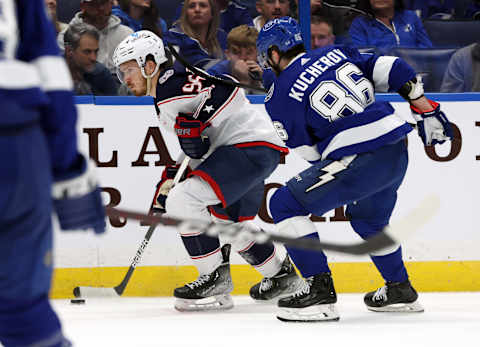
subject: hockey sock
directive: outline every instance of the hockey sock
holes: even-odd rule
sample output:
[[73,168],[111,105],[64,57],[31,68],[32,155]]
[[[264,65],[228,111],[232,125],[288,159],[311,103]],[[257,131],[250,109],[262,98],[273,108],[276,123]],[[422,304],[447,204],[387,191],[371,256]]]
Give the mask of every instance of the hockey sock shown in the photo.
[[212,273],[218,266],[220,266],[223,260],[220,248],[219,238],[207,236],[203,234],[182,234],[181,237],[185,247],[200,275]]
[[386,255],[380,256],[371,256],[372,260],[384,279],[389,282],[402,282],[408,280],[408,275],[402,259],[402,250],[400,246],[395,252]]
[[16,346],[30,346],[61,347],[66,342],[63,336],[59,319],[49,303],[47,294],[35,300],[27,301],[0,299],[0,341],[5,347]]
[[[304,278],[305,278],[321,273],[330,272],[325,254],[323,252],[311,251],[290,247],[286,246],[287,250],[293,262],[296,266]],[[318,233],[307,235],[303,237],[305,238],[315,239],[319,240]]]

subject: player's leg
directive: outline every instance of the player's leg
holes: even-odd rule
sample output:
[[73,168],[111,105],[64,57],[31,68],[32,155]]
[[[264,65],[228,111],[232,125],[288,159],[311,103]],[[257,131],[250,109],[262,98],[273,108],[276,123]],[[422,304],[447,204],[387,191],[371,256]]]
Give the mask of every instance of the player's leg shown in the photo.
[[51,193],[51,183],[49,158],[44,137],[40,129],[34,127],[16,136],[0,136],[0,155],[4,161],[0,173],[0,208],[2,212],[0,216],[0,341],[5,347],[16,346],[41,346],[50,347],[71,346],[63,336],[60,321],[50,305],[48,297],[53,267],[52,260]]
[[[226,204],[220,207],[217,205],[212,208],[212,215],[216,215],[218,218],[248,225],[255,228],[249,221],[253,220],[257,214],[264,197],[264,181],[276,168],[280,160],[280,153],[276,150],[264,146],[244,147],[227,146],[218,149],[212,156],[212,161],[204,164],[200,168],[211,173],[211,177],[217,182],[224,197]],[[251,265],[264,276],[263,280],[252,287],[250,293],[255,300],[271,300],[290,293],[298,287],[300,281],[283,247],[270,243],[260,244],[250,240],[233,242],[232,246],[246,262]],[[220,172],[228,172],[228,176],[217,174]],[[229,161],[222,161],[221,157],[227,157]]]
[[[409,280],[408,275],[402,257],[402,250],[399,244],[387,249],[382,250],[370,255],[372,260],[387,284],[377,290],[366,294],[364,299],[365,303],[370,310],[377,311],[391,311],[422,312],[423,308],[417,301],[418,295]],[[347,216],[351,219],[351,224],[355,231],[364,239],[371,237],[383,229],[388,223],[397,199],[397,191],[403,180],[408,162],[407,152],[405,150],[404,155],[399,156],[398,166],[398,170],[394,173],[395,179],[388,187],[372,195],[348,205],[346,212]]]
[[[214,152],[192,172],[191,176],[172,189],[166,201],[166,209],[168,214],[174,217],[185,218],[185,216],[194,219],[210,221],[208,206],[219,204],[224,207],[231,206],[247,192],[254,187],[273,171],[279,160],[279,153],[268,148],[254,152],[270,153],[268,156],[264,155],[262,165],[252,165],[251,156],[245,153],[251,151],[228,146],[219,148]],[[199,279],[173,292],[176,297],[183,300],[177,300],[176,307],[183,310],[192,310],[196,307],[203,309],[220,308],[230,308],[233,304],[228,294],[232,289],[229,267],[227,265],[226,252],[221,251],[219,239],[206,236],[202,230],[185,230],[181,229],[180,233],[185,246],[200,274]],[[199,299],[216,296],[221,305],[216,302],[212,305],[200,306]],[[225,269],[225,275],[217,276],[216,271]],[[189,306],[178,307],[184,304],[188,300]],[[268,248],[270,245],[263,245],[259,248]],[[235,221],[241,220],[239,215]],[[260,202],[264,191],[259,198]],[[208,280],[214,278],[218,281]],[[260,251],[265,253],[265,249]]]

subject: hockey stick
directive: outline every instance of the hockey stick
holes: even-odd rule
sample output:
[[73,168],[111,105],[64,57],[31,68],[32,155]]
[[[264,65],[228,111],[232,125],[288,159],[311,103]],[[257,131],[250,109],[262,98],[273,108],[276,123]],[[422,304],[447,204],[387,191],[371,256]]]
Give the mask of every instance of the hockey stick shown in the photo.
[[212,80],[219,83],[230,86],[243,88],[246,89],[250,89],[258,91],[265,93],[268,91],[262,87],[259,87],[229,80],[224,79],[213,76],[194,66],[190,63],[183,57],[179,54],[171,44],[167,43],[168,48],[171,53],[182,65],[195,74],[208,80]]
[[[73,295],[77,298],[102,297],[110,297],[121,296],[125,290],[134,271],[141,259],[144,251],[149,243],[151,237],[158,223],[152,222],[134,257],[128,270],[121,282],[116,286],[112,288],[98,287],[78,286],[73,289]],[[190,157],[186,156],[183,160],[173,180],[172,188],[179,182],[189,163]]]
[[440,201],[437,195],[431,195],[426,198],[404,218],[398,222],[390,226],[385,227],[380,233],[362,242],[353,244],[339,244],[320,241],[304,238],[300,239],[254,231],[239,227],[234,224],[226,226],[227,225],[214,224],[191,220],[180,220],[158,216],[146,215],[141,213],[111,208],[107,208],[106,213],[110,216],[130,218],[145,221],[151,223],[156,223],[166,225],[175,225],[181,228],[200,230],[205,231],[207,235],[216,236],[219,234],[234,239],[239,238],[244,239],[253,240],[259,243],[274,242],[279,242],[294,247],[317,251],[327,250],[356,255],[368,254],[398,244],[407,238],[411,234],[420,229],[437,213],[440,207]]

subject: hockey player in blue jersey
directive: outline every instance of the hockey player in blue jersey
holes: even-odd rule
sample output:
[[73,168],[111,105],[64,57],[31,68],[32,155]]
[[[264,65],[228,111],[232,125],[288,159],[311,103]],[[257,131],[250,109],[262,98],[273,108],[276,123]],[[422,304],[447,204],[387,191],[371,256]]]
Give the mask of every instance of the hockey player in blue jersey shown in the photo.
[[97,234],[105,231],[104,210],[99,189],[88,161],[78,153],[76,139],[76,109],[73,101],[72,82],[65,62],[59,54],[55,39],[54,27],[47,17],[43,0],[0,0],[0,102],[2,109],[0,120],[0,154],[2,161],[0,174],[0,344],[6,347],[32,346],[61,347],[72,346],[63,336],[60,321],[50,305],[48,297],[53,269],[51,212],[56,211],[61,229],[70,230],[93,228]]
[[[282,155],[289,152],[278,136],[269,118],[256,112],[248,101],[243,90],[235,86],[222,84],[215,80],[197,75],[178,64],[172,65],[162,40],[151,32],[139,31],[126,38],[115,50],[114,60],[120,80],[137,96],[149,95],[154,97],[154,103],[160,126],[167,131],[175,132],[184,154],[191,158],[190,165],[193,169],[186,178],[172,188],[172,180],[179,166],[166,167],[158,184],[153,207],[159,212],[167,212],[170,216],[218,223],[226,225],[235,224],[241,228],[256,227],[250,221],[255,217],[261,204],[264,192],[264,180],[274,171]],[[230,294],[233,288],[229,268],[229,245],[221,246],[219,238],[206,236],[203,230],[178,229],[180,236],[188,253],[199,273],[198,279],[174,290],[175,308],[181,311],[214,310],[231,308],[233,304]],[[294,292],[300,281],[283,247],[275,246],[271,243],[259,244],[249,238],[233,242],[232,248],[267,279],[280,276],[275,286],[256,285],[251,288],[251,296],[257,300],[266,300]]]
[[[268,22],[262,29],[257,40],[257,51],[263,66],[272,68],[278,76],[265,98],[265,106],[279,134],[290,148],[313,165],[294,177],[274,193],[270,201],[270,210],[279,233],[296,238],[318,238],[317,230],[309,218],[310,214],[320,215],[339,206],[347,205],[346,213],[355,232],[365,239],[374,235],[388,224],[396,201],[397,191],[407,170],[408,158],[405,138],[413,128],[400,117],[389,103],[375,100],[375,91],[397,92],[409,102],[422,140],[427,146],[445,142],[452,137],[450,124],[437,103],[423,96],[423,87],[412,68],[399,58],[360,53],[355,49],[343,46],[329,46],[306,53],[298,25],[292,18],[285,17]],[[278,319],[286,321],[308,321],[339,320],[334,304],[338,301],[325,254],[287,247],[288,253],[306,280],[304,287],[292,296],[279,300]],[[402,258],[400,245],[370,255],[372,260],[386,282],[385,286],[365,295],[364,301],[368,309],[375,311],[397,311],[420,312],[424,310],[417,300],[418,295],[410,283]]]

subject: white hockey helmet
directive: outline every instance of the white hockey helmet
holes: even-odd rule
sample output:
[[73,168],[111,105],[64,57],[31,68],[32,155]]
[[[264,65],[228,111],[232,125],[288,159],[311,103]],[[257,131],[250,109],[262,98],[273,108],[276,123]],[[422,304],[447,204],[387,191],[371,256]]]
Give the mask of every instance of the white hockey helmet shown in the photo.
[[[113,55],[113,62],[116,68],[118,78],[124,84],[124,74],[119,70],[120,65],[131,60],[135,60],[140,68],[142,74],[146,79],[150,78],[158,72],[160,65],[168,61],[168,59],[162,39],[152,32],[147,30],[141,30],[131,34],[124,39],[116,48]],[[145,68],[148,55],[152,55],[157,66],[151,75],[147,75],[144,68]]]

